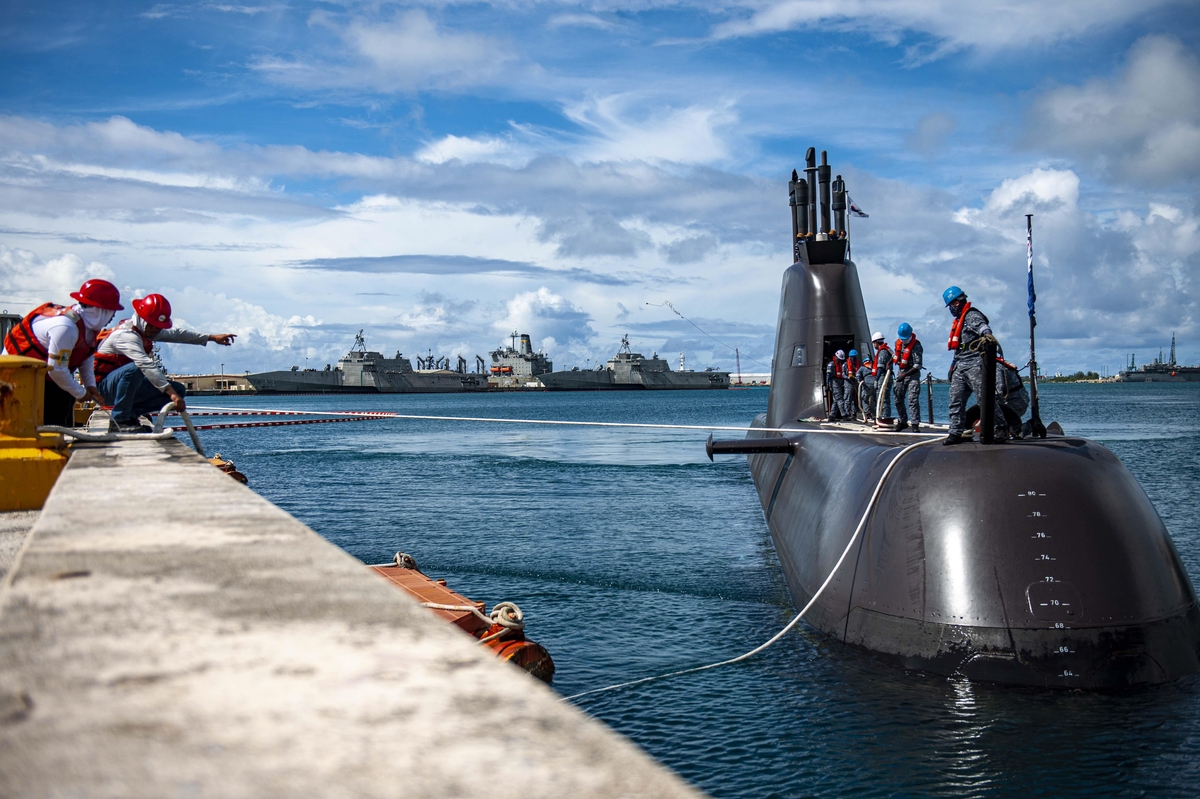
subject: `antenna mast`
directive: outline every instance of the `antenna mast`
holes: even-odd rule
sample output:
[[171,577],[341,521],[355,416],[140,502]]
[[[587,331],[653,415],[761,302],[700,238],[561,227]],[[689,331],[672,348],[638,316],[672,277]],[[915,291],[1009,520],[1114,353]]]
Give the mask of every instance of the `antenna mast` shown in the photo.
[[1035,310],[1036,293],[1034,288],[1033,267],[1032,232],[1032,214],[1026,214],[1027,224],[1027,267],[1028,305],[1030,329],[1030,360],[1031,430],[1034,437],[1046,438],[1046,429],[1040,418],[1037,384],[1038,369],[1036,360],[1035,337],[1034,329],[1036,325]]

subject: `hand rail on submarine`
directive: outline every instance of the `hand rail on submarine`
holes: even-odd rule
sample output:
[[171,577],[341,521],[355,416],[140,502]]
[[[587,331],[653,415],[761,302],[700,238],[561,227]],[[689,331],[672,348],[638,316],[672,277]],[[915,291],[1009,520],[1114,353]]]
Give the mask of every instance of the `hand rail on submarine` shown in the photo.
[[[710,432],[704,449],[711,462],[715,455],[758,454],[793,454],[802,442],[784,436],[750,439],[715,440]],[[820,427],[815,429],[799,428],[787,429],[788,434],[802,436],[817,433],[854,433],[862,435],[913,438],[927,438],[940,435],[948,430],[948,426],[931,424],[923,425],[930,432],[908,433],[898,433],[890,430],[862,429],[858,426],[822,422]],[[757,428],[750,428],[769,432],[773,429]]]
[[749,454],[772,453],[791,453],[799,443],[785,437],[778,437],[714,441],[711,432],[706,442],[705,451],[711,462],[715,454]]

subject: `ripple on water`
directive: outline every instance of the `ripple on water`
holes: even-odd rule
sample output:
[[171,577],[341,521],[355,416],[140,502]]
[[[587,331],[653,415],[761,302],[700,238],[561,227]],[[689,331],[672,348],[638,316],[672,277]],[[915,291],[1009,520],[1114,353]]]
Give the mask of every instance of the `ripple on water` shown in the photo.
[[[548,647],[558,666],[555,688],[565,694],[742,654],[775,633],[793,614],[744,460],[706,461],[702,432],[503,427],[476,423],[391,421],[205,433],[206,446],[235,460],[256,489],[365,562],[385,562],[397,548],[413,553],[422,567],[475,599],[516,601],[528,613],[531,636]],[[801,630],[749,663],[578,700],[580,708],[608,723],[707,792],[717,797],[869,796],[1193,796],[1200,776],[1200,679],[1118,694],[1037,691],[986,686],[915,673]],[[1163,517],[1190,574],[1200,573],[1200,384],[1182,385],[1046,385],[1041,394],[1043,417],[1110,447],[1134,472]],[[765,408],[766,391],[448,396],[221,398],[221,405],[332,409],[390,409],[403,413],[742,425]],[[936,386],[939,417],[945,409],[945,386]]]

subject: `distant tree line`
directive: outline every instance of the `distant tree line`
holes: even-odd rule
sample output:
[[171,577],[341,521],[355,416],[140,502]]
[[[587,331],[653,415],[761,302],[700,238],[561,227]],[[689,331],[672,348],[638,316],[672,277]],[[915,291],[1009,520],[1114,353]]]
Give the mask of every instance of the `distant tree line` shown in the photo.
[[1098,372],[1090,371],[1086,372],[1078,371],[1071,375],[1064,375],[1047,378],[1043,376],[1038,379],[1042,382],[1061,383],[1077,382],[1088,380],[1099,380],[1100,376]]

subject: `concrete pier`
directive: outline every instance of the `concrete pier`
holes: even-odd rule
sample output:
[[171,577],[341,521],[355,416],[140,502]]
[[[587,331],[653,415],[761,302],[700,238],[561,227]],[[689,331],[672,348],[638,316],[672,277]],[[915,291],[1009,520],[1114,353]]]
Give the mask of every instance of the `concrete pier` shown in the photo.
[[179,442],[136,442],[77,448],[26,538],[33,515],[0,519],[0,644],[0,797],[386,797],[694,797],[700,794],[622,737],[560,701],[554,692],[483,650],[294,518],[220,472]]

